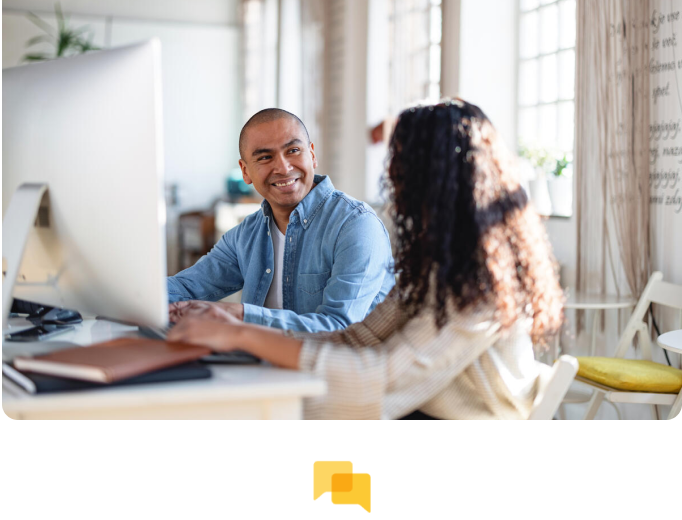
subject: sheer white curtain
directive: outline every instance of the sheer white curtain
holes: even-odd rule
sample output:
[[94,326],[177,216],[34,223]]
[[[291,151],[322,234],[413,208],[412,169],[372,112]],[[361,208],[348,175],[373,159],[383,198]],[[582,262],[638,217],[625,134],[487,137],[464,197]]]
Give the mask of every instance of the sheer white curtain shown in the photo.
[[618,293],[640,296],[650,273],[649,178],[649,37],[648,20],[650,0],[579,0],[577,6],[576,83],[576,135],[577,233],[577,290],[605,293],[610,277]]

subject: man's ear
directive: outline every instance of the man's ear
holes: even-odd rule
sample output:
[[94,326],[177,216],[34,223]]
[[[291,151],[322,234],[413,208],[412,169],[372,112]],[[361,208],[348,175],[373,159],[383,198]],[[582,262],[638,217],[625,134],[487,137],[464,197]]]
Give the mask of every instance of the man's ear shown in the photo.
[[318,165],[315,152],[314,149],[314,143],[311,142],[310,145],[310,150],[312,158],[313,163],[313,167],[314,169],[317,168]]
[[249,185],[253,183],[253,181],[251,180],[246,167],[247,166],[245,161],[241,159],[239,161],[239,166],[242,172],[244,182]]

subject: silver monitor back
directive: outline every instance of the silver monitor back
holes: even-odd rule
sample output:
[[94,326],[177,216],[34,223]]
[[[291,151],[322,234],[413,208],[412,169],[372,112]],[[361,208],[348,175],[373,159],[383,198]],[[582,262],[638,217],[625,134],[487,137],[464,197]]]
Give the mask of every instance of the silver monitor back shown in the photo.
[[3,70],[2,207],[4,220],[13,194],[23,183],[47,183],[49,203],[48,228],[35,227],[30,231],[13,294],[18,298],[143,325],[161,327],[167,325],[166,255],[160,51],[158,39],[143,43],[64,59]]

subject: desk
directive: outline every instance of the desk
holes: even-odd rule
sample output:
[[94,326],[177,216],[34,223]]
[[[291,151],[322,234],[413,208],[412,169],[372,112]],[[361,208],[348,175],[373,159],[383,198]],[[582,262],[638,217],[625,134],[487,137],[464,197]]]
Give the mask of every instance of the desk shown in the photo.
[[[293,419],[302,418],[303,398],[322,395],[326,392],[326,382],[301,372],[264,365],[210,365],[213,375],[211,379],[128,386],[39,395],[30,395],[18,389],[3,377],[2,405],[5,413],[13,419]],[[87,319],[73,331],[55,337],[54,341],[68,341],[83,346],[123,336],[136,335],[138,329],[102,320]],[[9,328],[17,331],[26,326],[23,319],[11,318]],[[20,343],[3,345],[3,350],[20,348]]]

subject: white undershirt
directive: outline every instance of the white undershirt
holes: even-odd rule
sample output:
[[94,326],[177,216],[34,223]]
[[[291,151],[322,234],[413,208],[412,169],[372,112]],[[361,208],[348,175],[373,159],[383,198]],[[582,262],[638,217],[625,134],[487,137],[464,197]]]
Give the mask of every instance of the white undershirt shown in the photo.
[[264,303],[264,308],[277,309],[283,309],[282,279],[284,250],[285,246],[285,236],[281,233],[273,218],[270,226],[274,252],[274,266],[273,279]]

